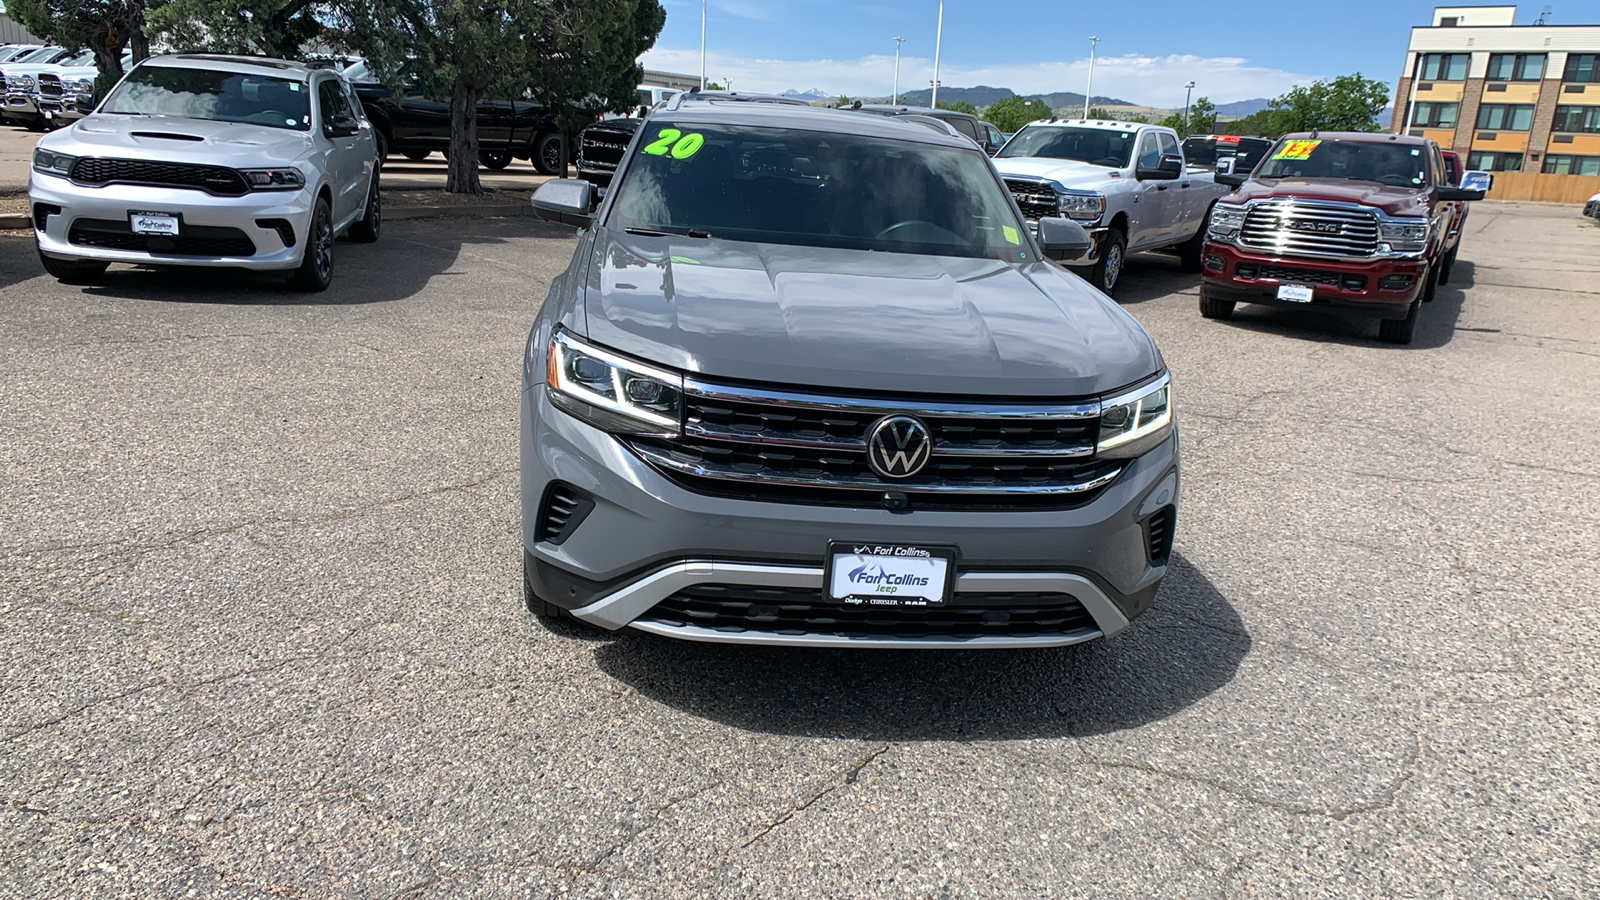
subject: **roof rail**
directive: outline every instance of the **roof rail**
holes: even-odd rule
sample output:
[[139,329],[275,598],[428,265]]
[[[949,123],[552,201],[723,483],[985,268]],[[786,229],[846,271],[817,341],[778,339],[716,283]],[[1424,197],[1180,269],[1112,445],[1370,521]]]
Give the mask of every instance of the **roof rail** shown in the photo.
[[723,102],[739,102],[810,107],[810,103],[795,98],[778,95],[720,90],[705,90],[691,89],[691,91],[680,93],[666,101],[665,110],[677,110],[686,103],[718,101]]

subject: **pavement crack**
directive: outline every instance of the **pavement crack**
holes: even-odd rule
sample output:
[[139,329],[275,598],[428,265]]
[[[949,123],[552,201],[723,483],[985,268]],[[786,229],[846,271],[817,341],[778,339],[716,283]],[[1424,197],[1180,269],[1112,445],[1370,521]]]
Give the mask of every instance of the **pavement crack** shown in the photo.
[[890,749],[890,745],[886,744],[857,759],[845,773],[843,778],[829,783],[814,793],[800,804],[792,806],[774,820],[762,828],[736,849],[743,850],[761,841],[769,834],[812,806],[823,798],[846,786],[854,785],[865,768]]

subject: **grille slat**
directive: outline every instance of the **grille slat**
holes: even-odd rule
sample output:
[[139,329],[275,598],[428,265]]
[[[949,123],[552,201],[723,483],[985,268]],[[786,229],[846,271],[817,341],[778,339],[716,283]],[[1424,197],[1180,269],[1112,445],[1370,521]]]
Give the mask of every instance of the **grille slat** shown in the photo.
[[218,196],[240,196],[249,192],[249,186],[238,172],[224,167],[197,164],[87,157],[79,159],[73,166],[69,176],[74,183],[87,186],[102,186],[110,184],[123,184],[174,187],[199,190]]
[[43,73],[37,78],[38,92],[41,98],[59,99],[63,93],[62,84],[59,75],[48,73]]
[[1025,217],[1035,219],[1059,215],[1059,196],[1053,188],[1046,184],[1019,178],[1005,178],[1004,183],[1013,196]]
[[1354,257],[1370,257],[1378,251],[1380,232],[1377,217],[1369,211],[1303,200],[1269,200],[1252,205],[1241,227],[1240,243],[1246,247],[1287,255]]
[[1095,622],[1075,596],[1063,593],[956,593],[945,606],[918,608],[860,607],[828,602],[819,590],[798,588],[758,588],[739,585],[703,584],[679,591],[653,607],[641,619],[669,626],[710,628],[728,633],[765,632],[792,635],[823,635],[843,637],[952,638],[1060,635],[1096,629]]

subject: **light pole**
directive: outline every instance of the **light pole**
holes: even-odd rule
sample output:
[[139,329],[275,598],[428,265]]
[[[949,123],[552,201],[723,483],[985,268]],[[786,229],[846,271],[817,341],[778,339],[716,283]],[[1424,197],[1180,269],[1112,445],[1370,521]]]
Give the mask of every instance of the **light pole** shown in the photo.
[[932,96],[930,104],[931,108],[937,108],[937,95],[939,86],[940,52],[942,40],[942,24],[944,4],[944,0],[939,0],[939,8],[936,35],[936,45],[934,75],[932,85]]
[[1194,81],[1190,81],[1185,84],[1186,90],[1186,100],[1183,120],[1185,133],[1189,131],[1190,99],[1195,83]]
[[906,40],[902,37],[895,37],[896,51],[894,73],[894,84],[891,105],[898,105],[898,81],[901,53],[901,44]]
[[1095,51],[1098,40],[1097,36],[1091,36],[1089,40],[1091,44],[1091,54],[1089,65],[1088,80],[1086,86],[1083,115],[1084,120],[1088,118],[1090,103],[1092,92],[1092,83],[1095,58]]
[[702,41],[700,85],[701,90],[705,90],[707,82],[706,77],[706,18],[707,14],[706,9],[707,0],[702,0],[702,33],[701,35]]

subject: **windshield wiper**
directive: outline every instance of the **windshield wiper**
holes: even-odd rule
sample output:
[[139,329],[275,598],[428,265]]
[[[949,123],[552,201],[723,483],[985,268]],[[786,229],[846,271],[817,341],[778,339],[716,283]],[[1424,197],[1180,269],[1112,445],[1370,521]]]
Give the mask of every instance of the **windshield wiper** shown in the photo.
[[694,229],[687,229],[681,232],[670,232],[640,228],[630,227],[623,230],[628,234],[639,236],[659,237],[676,236],[686,236],[692,238],[704,239],[713,237],[710,233]]

